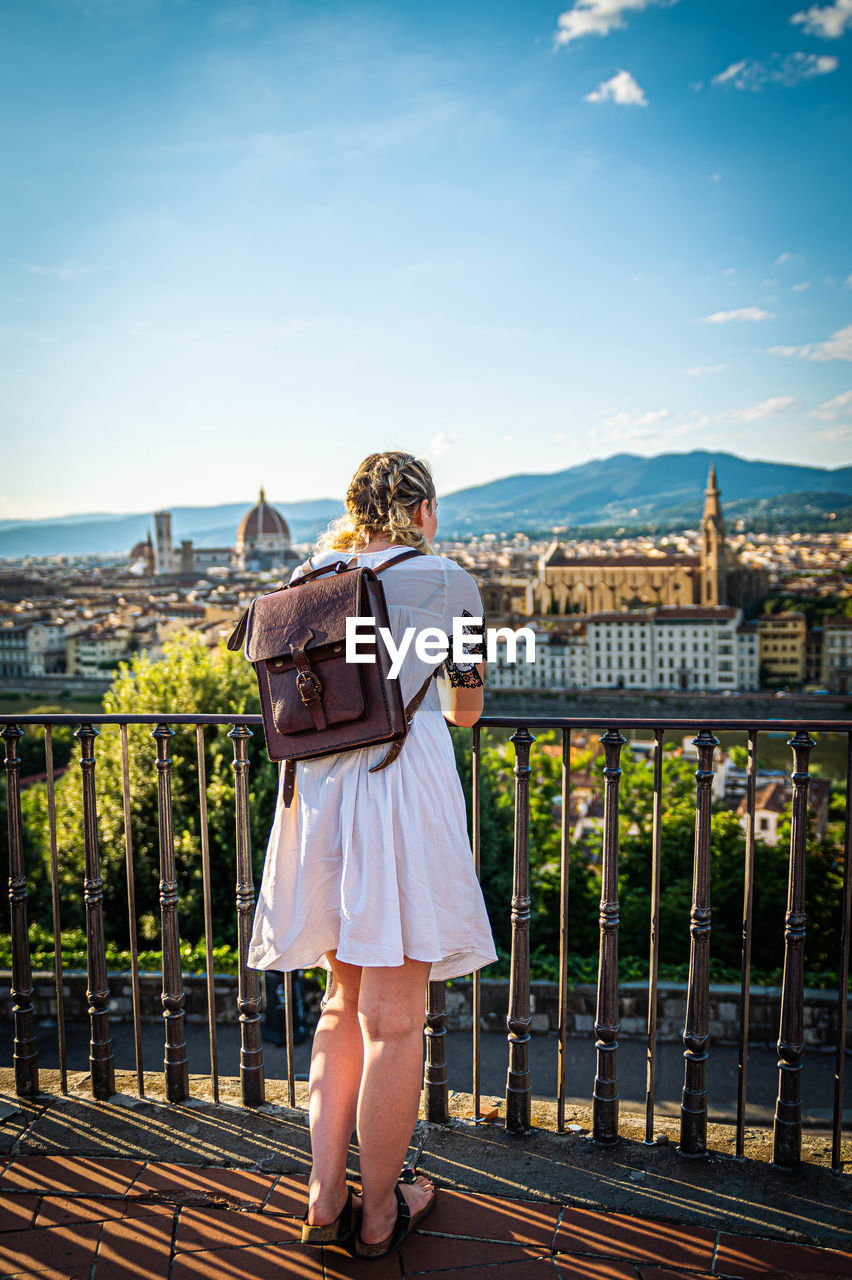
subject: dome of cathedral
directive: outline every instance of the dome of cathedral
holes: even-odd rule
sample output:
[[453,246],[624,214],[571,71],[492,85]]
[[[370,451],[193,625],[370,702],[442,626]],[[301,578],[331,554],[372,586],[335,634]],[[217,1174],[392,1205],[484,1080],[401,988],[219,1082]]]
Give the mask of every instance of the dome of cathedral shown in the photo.
[[258,502],[246,514],[240,522],[237,533],[236,546],[237,551],[250,547],[272,548],[289,546],[290,532],[286,521],[280,513],[266,502],[264,489],[260,488]]
[[129,556],[130,560],[134,561],[146,558],[150,550],[148,542],[143,541],[139,541],[132,549]]

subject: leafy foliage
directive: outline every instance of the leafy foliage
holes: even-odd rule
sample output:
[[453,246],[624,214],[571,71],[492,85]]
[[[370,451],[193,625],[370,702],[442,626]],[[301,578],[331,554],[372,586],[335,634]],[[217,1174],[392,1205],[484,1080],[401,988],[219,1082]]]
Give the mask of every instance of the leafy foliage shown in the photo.
[[[103,703],[108,714],[160,712],[253,714],[259,711],[254,673],[239,655],[220,649],[210,652],[200,638],[183,636],[166,644],[163,661],[155,662],[141,653],[122,666]],[[155,743],[149,726],[128,727],[129,789],[137,923],[140,942],[158,944],[160,928],[158,790]],[[195,939],[203,936],[202,856],[195,726],[176,726],[169,742],[171,795],[181,937]],[[212,933],[216,945],[235,942],[235,845],[233,752],[227,726],[206,729],[204,740],[212,895]],[[100,863],[104,895],[105,933],[108,941],[124,948],[129,944],[121,746],[118,726],[102,726],[95,747]],[[56,783],[56,830],[63,928],[84,928],[85,914],[82,890],[85,869],[81,772],[72,759],[71,769]],[[46,787],[34,785],[23,792],[22,807],[28,867],[32,878],[31,919],[49,919],[50,905]],[[249,796],[254,872],[259,878],[277,784],[277,767],[266,758],[262,734],[256,734],[250,744]]]

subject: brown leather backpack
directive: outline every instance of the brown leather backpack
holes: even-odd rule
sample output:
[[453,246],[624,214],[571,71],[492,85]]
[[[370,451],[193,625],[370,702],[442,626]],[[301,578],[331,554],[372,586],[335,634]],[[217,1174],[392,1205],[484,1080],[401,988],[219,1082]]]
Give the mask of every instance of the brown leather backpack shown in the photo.
[[390,750],[369,772],[385,768],[400,754],[412,717],[429,687],[431,675],[405,707],[398,680],[389,678],[390,656],[377,637],[375,663],[346,662],[346,617],[374,617],[376,626],[390,628],[385,593],[377,575],[391,565],[423,552],[413,547],[372,569],[341,560],[313,571],[252,601],[226,644],[234,652],[245,644],[245,656],[253,665],[257,675],[264,731],[269,759],[286,762],[282,794],[285,806],[291,804],[295,783],[295,760],[328,755],[375,744],[390,743]]

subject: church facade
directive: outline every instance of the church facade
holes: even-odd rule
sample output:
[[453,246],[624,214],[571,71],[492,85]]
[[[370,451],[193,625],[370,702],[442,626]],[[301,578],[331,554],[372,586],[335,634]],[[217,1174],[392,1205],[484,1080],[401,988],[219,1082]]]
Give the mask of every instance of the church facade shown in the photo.
[[720,492],[716,481],[715,465],[711,465],[705,494],[700,550],[697,555],[677,554],[571,557],[558,542],[552,544],[540,561],[538,576],[533,588],[532,612],[538,614],[590,614],[653,606],[738,606],[745,609],[769,589],[767,571],[743,564],[727,545]]
[[163,511],[154,513],[154,538],[149,531],[146,541],[137,544],[130,553],[131,569],[144,576],[192,575],[214,568],[258,571],[296,563],[299,557],[292,547],[290,531],[286,521],[279,511],[266,502],[265,490],[261,487],[257,503],[244,515],[239,524],[234,547],[198,547],[190,540],[182,540],[179,547],[173,544],[171,512]]

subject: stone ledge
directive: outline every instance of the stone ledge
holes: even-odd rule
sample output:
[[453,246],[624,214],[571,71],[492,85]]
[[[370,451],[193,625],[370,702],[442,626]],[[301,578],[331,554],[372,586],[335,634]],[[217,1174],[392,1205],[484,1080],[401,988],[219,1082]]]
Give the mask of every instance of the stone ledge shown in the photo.
[[[804,995],[805,1040],[810,1049],[833,1049],[837,1043],[838,999],[836,991],[806,988]],[[709,1014],[712,1043],[736,1045],[739,1041],[740,987],[730,984],[710,984]],[[751,987],[750,1044],[774,1044],[779,1036],[781,988]],[[687,983],[661,982],[658,987],[657,1041],[679,1043],[683,1037]],[[620,1038],[645,1040],[647,1032],[648,982],[631,981],[619,985]],[[588,983],[570,986],[566,1001],[569,1035],[585,1035],[594,1029],[596,987]],[[558,1027],[558,987],[554,981],[531,982],[531,1010],[534,1016],[532,1031],[542,1035]],[[504,1026],[508,1004],[508,982],[504,979],[481,979],[481,1026],[484,1031]],[[469,1030],[472,1026],[472,983],[458,978],[446,990],[447,1026],[452,1030]],[[129,971],[108,973],[110,1020],[132,1021],[132,991]],[[86,1019],[87,976],[84,970],[65,970],[63,977],[67,1021]],[[207,1022],[206,974],[184,974],[183,981],[185,1015],[188,1021]],[[141,1019],[145,1022],[162,1023],[161,976],[156,972],[141,972],[140,977]],[[237,1023],[237,975],[215,975],[216,1023]],[[55,985],[52,971],[33,971],[34,1000],[39,1018],[56,1017]],[[318,1017],[321,992],[318,982],[305,982],[305,998],[309,1019]],[[852,1049],[852,996],[848,998],[847,1047]],[[0,988],[11,986],[11,970],[0,970]],[[11,1023],[11,1000],[6,999],[6,1015]]]

